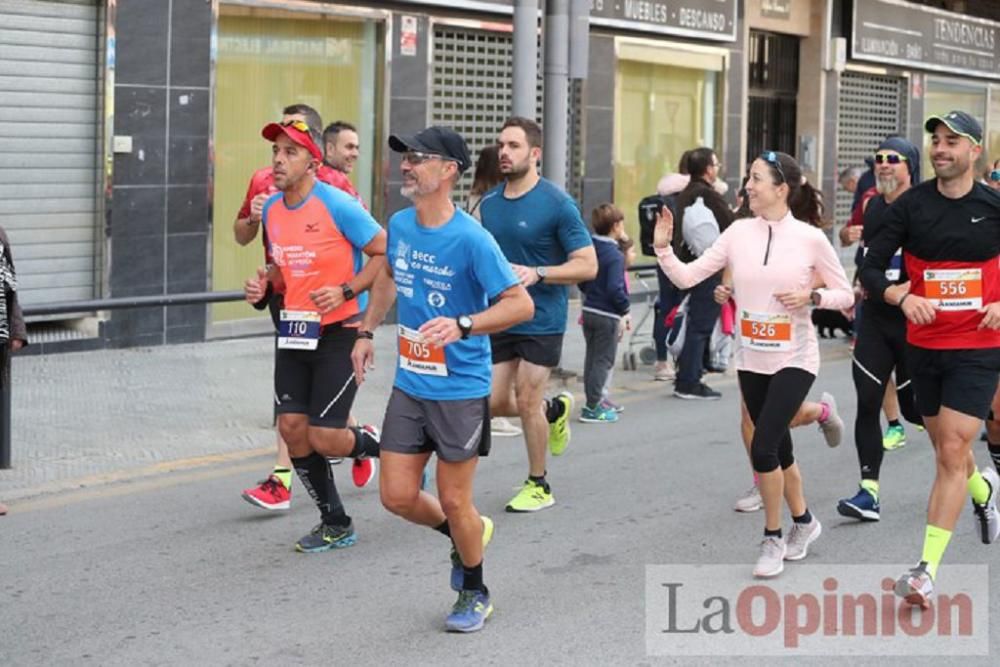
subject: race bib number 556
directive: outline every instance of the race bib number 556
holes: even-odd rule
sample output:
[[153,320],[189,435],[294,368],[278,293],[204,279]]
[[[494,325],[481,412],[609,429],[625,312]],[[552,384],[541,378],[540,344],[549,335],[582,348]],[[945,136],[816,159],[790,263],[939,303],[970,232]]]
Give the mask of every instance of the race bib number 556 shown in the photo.
[[400,368],[414,373],[437,376],[448,376],[444,347],[431,344],[417,331],[400,325],[398,331]]
[[979,267],[972,269],[924,270],[925,295],[939,310],[946,311],[977,310],[982,307],[982,271]]

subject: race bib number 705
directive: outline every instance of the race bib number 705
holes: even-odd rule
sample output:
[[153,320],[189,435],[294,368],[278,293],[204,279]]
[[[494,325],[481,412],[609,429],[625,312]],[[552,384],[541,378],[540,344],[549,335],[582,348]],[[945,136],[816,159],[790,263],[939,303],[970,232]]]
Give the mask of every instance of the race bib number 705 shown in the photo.
[[438,376],[448,376],[445,352],[445,348],[429,342],[417,331],[399,324],[399,358],[400,368],[418,374]]

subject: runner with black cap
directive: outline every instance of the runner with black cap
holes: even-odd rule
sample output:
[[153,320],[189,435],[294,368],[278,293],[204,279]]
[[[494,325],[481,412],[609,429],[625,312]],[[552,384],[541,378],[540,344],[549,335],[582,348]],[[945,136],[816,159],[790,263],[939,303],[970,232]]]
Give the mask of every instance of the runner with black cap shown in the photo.
[[[906,338],[906,319],[898,308],[865,296],[864,315],[859,324],[853,356],[853,380],[857,397],[857,410],[855,424],[855,439],[861,474],[860,488],[854,496],[840,500],[837,509],[841,515],[866,521],[880,521],[879,480],[884,451],[879,421],[882,403],[894,370],[896,377],[896,391],[901,412],[910,423],[920,424],[921,420],[915,405],[912,388],[905,362]],[[919,183],[919,152],[916,146],[901,137],[895,136],[882,141],[875,153],[877,195],[863,201],[864,217],[862,243],[865,248],[880,234],[886,209],[915,183]],[[885,275],[892,285],[905,285],[909,280],[898,248]]]
[[[460,595],[445,623],[449,631],[468,632],[479,630],[493,610],[490,594],[483,580],[483,552],[493,533],[493,521],[479,514],[473,503],[473,480],[479,457],[488,454],[490,445],[489,399],[491,380],[490,334],[531,318],[534,304],[490,234],[450,199],[456,182],[471,163],[464,139],[448,127],[430,127],[412,136],[390,136],[389,146],[402,156],[403,194],[415,204],[393,215],[388,224],[388,263],[381,268],[372,290],[372,299],[352,354],[355,374],[360,382],[374,358],[373,333],[398,295],[398,366],[383,425],[380,485],[382,501],[388,510],[416,524],[431,527],[453,540],[451,586]],[[432,453],[438,454],[436,481],[440,500],[421,490],[421,474]]]
[[[936,474],[928,506],[923,552],[919,564],[898,579],[895,592],[912,604],[928,607],[937,570],[960,514],[966,493],[970,493],[982,543],[989,544],[1000,534],[997,501],[1000,479],[992,466],[977,470],[972,444],[988,414],[1000,371],[1000,195],[975,180],[975,163],[982,153],[982,127],[973,117],[961,110],[928,118],[924,127],[931,135],[931,159],[936,178],[914,186],[884,211],[882,229],[869,245],[861,278],[870,298],[900,308],[907,321],[907,355],[918,408],[936,451]],[[886,275],[897,249],[901,247],[909,284],[894,285]]]
[[[288,446],[294,469],[320,510],[321,522],[295,545],[300,552],[316,552],[353,545],[357,539],[350,517],[345,513],[326,457],[378,457],[378,432],[370,426],[348,428],[349,414],[357,388],[350,357],[358,324],[367,301],[366,291],[385,262],[386,234],[355,198],[315,179],[323,156],[309,127],[300,121],[265,125],[261,135],[273,143],[273,178],[278,191],[263,205],[262,216],[269,251],[285,289],[284,309],[280,312],[278,347],[275,362],[274,393],[279,429]],[[256,277],[245,282],[246,299],[251,303],[259,303],[273,287],[271,276],[262,268]],[[364,254],[371,258],[363,267]]]

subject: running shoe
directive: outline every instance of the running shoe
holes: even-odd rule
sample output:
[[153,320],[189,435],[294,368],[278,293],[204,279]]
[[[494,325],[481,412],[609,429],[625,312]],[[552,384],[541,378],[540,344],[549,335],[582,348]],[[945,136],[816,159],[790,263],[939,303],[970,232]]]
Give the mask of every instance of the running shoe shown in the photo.
[[624,406],[616,403],[606,397],[601,399],[599,406],[605,409],[609,409],[619,414],[623,413],[625,410]]
[[506,417],[495,417],[491,419],[491,435],[495,437],[516,437],[522,434],[522,429],[513,424]]
[[290,509],[291,490],[285,487],[277,476],[273,475],[260,482],[257,487],[244,490],[242,494],[243,499],[252,504],[261,508],[272,511],[285,510]]
[[616,423],[619,419],[618,413],[615,410],[599,406],[592,408],[586,406],[582,408],[579,420],[585,423]]
[[314,527],[309,534],[300,539],[295,546],[296,550],[303,553],[316,553],[353,546],[358,540],[351,521],[346,527],[332,526],[322,523]]
[[[352,478],[356,487],[362,488],[368,485],[375,476],[377,467],[374,459],[367,457],[354,458],[352,469]],[[380,441],[380,431],[375,425],[366,424],[361,426],[361,429],[370,435],[375,441]]]
[[737,500],[733,507],[734,511],[747,513],[757,511],[763,508],[763,501],[758,486],[754,485],[744,496]]
[[[460,557],[453,543],[450,555],[452,566],[450,578],[450,585],[452,590],[457,592],[461,591],[464,583],[464,576],[463,565]],[[484,553],[486,548],[489,544],[494,534],[494,522],[488,517],[480,515],[483,524],[482,543]]]
[[668,361],[661,362],[657,362],[654,371],[654,381],[671,381],[675,379],[675,371],[672,363]]
[[352,472],[352,478],[356,487],[362,488],[368,485],[375,476],[376,472],[376,464],[374,459],[366,458],[358,458],[353,461]]
[[841,499],[838,503],[837,510],[840,515],[865,521],[880,521],[880,504],[877,498],[866,489],[860,486],[858,491],[854,497]]
[[473,591],[462,590],[445,623],[447,631],[468,633],[480,630],[488,617],[492,614],[493,608],[488,593],[477,590]]
[[506,506],[506,512],[522,513],[535,512],[550,507],[556,503],[551,491],[529,479],[525,481],[521,489],[509,502]]
[[819,423],[819,427],[825,439],[828,446],[832,448],[837,447],[841,442],[844,429],[844,423],[838,412],[835,398],[829,392],[825,392],[821,395],[820,402],[828,405],[829,411],[827,419]]
[[571,435],[569,423],[571,413],[574,403],[574,397],[569,391],[562,391],[551,400],[560,402],[563,407],[562,412],[558,418],[550,424],[549,437],[549,449],[553,456],[558,456],[564,453],[569,443]]
[[990,494],[985,503],[981,504],[973,503],[973,509],[979,525],[981,539],[984,544],[992,544],[1000,534],[1000,517],[997,506],[997,494],[1000,489],[1000,476],[993,467],[984,467],[980,473],[990,486]]
[[774,536],[765,536],[760,546],[761,552],[753,571],[753,576],[759,578],[770,578],[779,575],[783,570],[783,565],[787,549],[785,541],[782,538]]
[[687,400],[719,400],[722,394],[703,383],[700,382],[695,385],[690,387],[682,387],[676,384],[673,393],[675,397]]
[[344,459],[344,457],[328,457],[327,459],[330,465],[339,465],[343,463]]
[[900,425],[898,426],[889,426],[885,433],[882,442],[884,451],[892,451],[906,446],[906,438],[904,426]]
[[911,569],[897,580],[894,589],[896,595],[905,599],[906,602],[912,605],[918,605],[923,609],[928,609],[930,605],[930,599],[933,594],[933,580],[927,570],[927,565],[926,561],[921,561],[918,565]]
[[809,545],[813,542],[821,535],[822,529],[820,522],[814,516],[811,522],[807,523],[799,523],[794,521],[786,539],[786,553],[783,560],[794,561],[802,560],[807,556]]

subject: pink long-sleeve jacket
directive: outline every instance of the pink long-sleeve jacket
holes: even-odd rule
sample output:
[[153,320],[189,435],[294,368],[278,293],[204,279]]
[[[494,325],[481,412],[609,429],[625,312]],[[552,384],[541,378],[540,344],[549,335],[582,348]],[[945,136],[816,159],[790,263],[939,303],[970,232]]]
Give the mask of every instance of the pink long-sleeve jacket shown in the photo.
[[770,375],[789,367],[799,368],[816,375],[819,369],[820,359],[817,337],[808,306],[789,311],[774,297],[775,293],[809,289],[822,282],[820,308],[843,309],[853,305],[854,296],[843,268],[831,244],[822,231],[788,214],[778,221],[768,221],[760,217],[737,220],[696,260],[687,264],[680,261],[669,247],[656,250],[659,264],[671,281],[681,289],[690,288],[727,267],[731,268],[739,325],[735,361],[737,369]]

